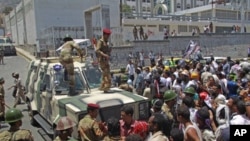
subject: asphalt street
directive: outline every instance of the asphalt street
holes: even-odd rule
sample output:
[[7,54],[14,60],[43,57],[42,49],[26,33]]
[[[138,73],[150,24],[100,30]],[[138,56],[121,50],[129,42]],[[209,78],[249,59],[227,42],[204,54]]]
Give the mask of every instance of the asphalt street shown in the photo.
[[[29,64],[28,60],[25,59],[19,56],[9,56],[4,58],[5,63],[4,65],[0,65],[0,77],[4,77],[5,81],[4,88],[5,86],[5,102],[9,107],[13,107],[14,103],[14,99],[12,96],[12,90],[7,90],[8,88],[14,84],[14,80],[11,75],[14,71],[15,72],[19,73],[19,75],[22,81],[23,86],[25,83],[28,70],[28,64]],[[16,107],[23,111],[22,112],[24,116],[23,120],[22,118],[23,123],[21,128],[23,129],[27,129],[31,130],[32,133],[35,140],[36,141],[50,141],[51,139],[47,137],[47,136],[41,128],[32,126],[30,123],[28,113],[26,103],[25,105],[23,101],[22,104],[21,104]],[[6,123],[1,123],[2,127],[0,130],[0,131],[7,130],[9,129],[9,125]],[[5,111],[7,111],[7,106]]]

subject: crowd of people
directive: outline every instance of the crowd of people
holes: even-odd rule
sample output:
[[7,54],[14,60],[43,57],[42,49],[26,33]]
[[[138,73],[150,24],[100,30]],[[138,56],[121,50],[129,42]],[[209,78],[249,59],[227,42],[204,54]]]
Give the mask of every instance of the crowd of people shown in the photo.
[[[151,111],[153,116],[157,113],[162,114],[168,122],[170,129],[166,129],[162,130],[163,135],[170,139],[172,135],[168,134],[173,130],[180,129],[185,140],[203,140],[207,141],[214,140],[221,140],[225,141],[230,139],[229,129],[230,125],[250,125],[250,98],[249,94],[250,90],[250,79],[249,81],[250,64],[246,61],[241,62],[237,60],[234,61],[229,57],[221,62],[216,62],[211,55],[211,59],[203,63],[196,61],[187,62],[181,65],[177,62],[169,67],[164,66],[161,59],[157,62],[151,62],[151,66],[142,67],[138,66],[135,70],[134,74],[136,74],[134,80],[129,77],[128,84],[131,87],[124,87],[125,83],[119,87],[130,91],[132,87],[136,93],[152,100],[152,107]],[[129,66],[127,69],[129,76],[134,75]],[[130,66],[133,64],[130,60]],[[150,125],[150,119],[147,124]]]

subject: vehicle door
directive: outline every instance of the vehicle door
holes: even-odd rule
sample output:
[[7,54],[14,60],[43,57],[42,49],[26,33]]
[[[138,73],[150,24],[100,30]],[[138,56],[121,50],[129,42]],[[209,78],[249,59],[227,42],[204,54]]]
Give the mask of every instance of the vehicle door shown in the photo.
[[41,111],[41,116],[42,114],[44,118],[50,121],[51,121],[52,111],[51,106],[50,102],[51,104],[52,96],[52,87],[51,78],[50,74],[46,73],[44,77],[43,82],[41,85],[42,88],[43,86],[43,90],[41,94],[41,100],[42,104]]

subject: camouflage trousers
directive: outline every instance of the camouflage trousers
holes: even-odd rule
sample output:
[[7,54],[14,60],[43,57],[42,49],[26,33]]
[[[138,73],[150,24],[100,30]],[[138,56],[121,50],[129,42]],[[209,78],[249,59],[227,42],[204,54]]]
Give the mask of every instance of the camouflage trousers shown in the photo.
[[111,77],[110,70],[110,66],[108,61],[100,61],[99,64],[100,62],[100,67],[102,71],[102,78],[100,90],[102,90],[106,91],[110,89],[111,85]]
[[61,55],[59,59],[60,63],[64,66],[65,70],[67,73],[69,81],[69,85],[70,87],[74,87],[75,85],[74,69],[73,58],[71,56],[65,55],[66,56]]
[[5,104],[4,99],[1,95],[0,98],[0,121],[3,121],[5,113]]

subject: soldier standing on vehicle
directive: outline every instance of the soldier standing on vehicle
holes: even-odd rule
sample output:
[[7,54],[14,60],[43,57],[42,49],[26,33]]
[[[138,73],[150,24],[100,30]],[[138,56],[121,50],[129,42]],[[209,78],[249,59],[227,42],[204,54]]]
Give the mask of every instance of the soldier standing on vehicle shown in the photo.
[[65,80],[68,81],[69,81],[69,95],[72,96],[76,95],[77,94],[75,90],[75,84],[74,67],[74,61],[71,54],[75,48],[79,54],[81,58],[83,57],[83,53],[78,44],[73,41],[73,38],[69,37],[71,36],[65,35],[67,36],[63,39],[64,43],[62,46],[62,49],[60,54],[59,61],[63,66],[65,69]]
[[[5,109],[5,102],[4,97],[5,95],[4,86],[3,86],[5,82],[3,77],[1,77],[0,80],[0,122],[3,121],[4,121]],[[1,127],[1,122],[0,124],[0,129]]]
[[75,140],[71,138],[71,135],[73,131],[73,127],[76,126],[76,122],[75,124],[69,117],[61,117],[58,122],[57,124],[56,131],[58,131],[58,136],[53,140],[56,141],[68,141],[68,140],[72,141]]
[[24,94],[25,89],[21,82],[21,78],[20,80],[19,75],[20,74],[16,73],[12,76],[15,78],[14,84],[15,82],[15,84],[7,89],[10,90],[12,88],[16,88],[17,90],[15,96],[16,96],[15,99],[15,103],[13,107],[15,108],[18,103],[20,98],[22,98],[23,101],[26,102],[26,98]]
[[102,70],[102,78],[101,87],[98,89],[104,91],[104,93],[109,93],[113,91],[110,91],[111,83],[110,67],[109,62],[110,57],[111,49],[108,44],[108,40],[111,33],[110,29],[105,28],[104,30],[103,28],[103,34],[102,38],[98,40],[96,51],[98,58],[101,70]]
[[5,121],[10,125],[10,129],[8,131],[4,131],[0,133],[0,137],[1,141],[34,141],[34,139],[32,135],[32,132],[29,130],[24,129],[20,129],[20,128],[22,125],[22,121],[23,115],[20,109],[12,108],[8,110],[5,115]]
[[103,139],[107,134],[107,130],[103,123],[98,123],[96,120],[97,114],[98,116],[99,105],[91,103],[89,103],[87,109],[88,114],[82,119],[80,120],[78,128],[80,135],[82,140],[87,141],[98,141]]

